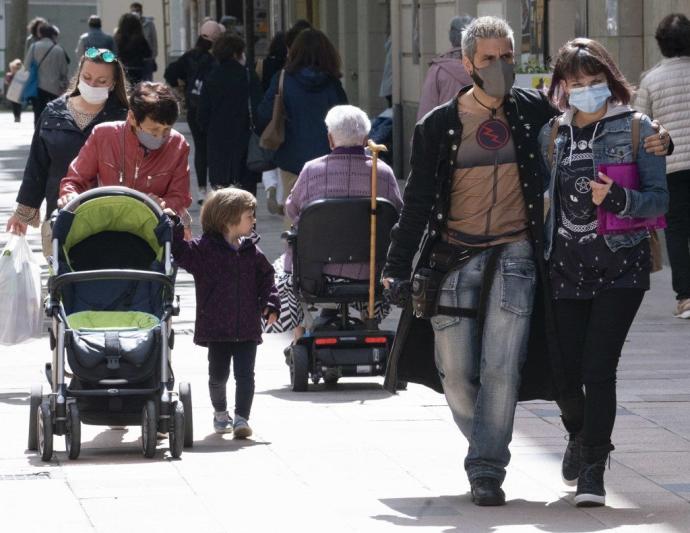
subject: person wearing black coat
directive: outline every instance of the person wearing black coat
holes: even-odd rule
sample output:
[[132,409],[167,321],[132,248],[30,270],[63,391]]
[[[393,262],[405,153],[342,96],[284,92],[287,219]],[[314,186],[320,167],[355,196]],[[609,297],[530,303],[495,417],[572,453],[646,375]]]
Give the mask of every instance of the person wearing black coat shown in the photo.
[[207,147],[206,134],[199,124],[198,117],[199,102],[204,80],[217,63],[211,52],[213,43],[223,30],[223,26],[214,21],[207,21],[200,27],[200,35],[194,48],[186,52],[179,58],[167,66],[164,76],[166,81],[171,87],[178,87],[181,80],[184,85],[185,104],[187,112],[187,120],[192,136],[194,144],[194,162],[199,192],[199,203],[201,204],[205,196],[207,184]]
[[285,38],[285,33],[279,30],[275,35],[271,41],[269,48],[268,54],[261,63],[261,83],[262,93],[266,93],[270,86],[273,76],[277,73],[284,67],[287,57],[288,51]]
[[124,66],[128,80],[132,86],[140,82],[145,80],[147,74],[146,69],[147,62],[151,62],[153,52],[144,35],[141,21],[137,15],[130,13],[124,13],[119,20],[118,27],[114,35],[114,39],[117,53],[120,60]]
[[[199,124],[206,134],[208,159],[209,179],[211,185],[214,189],[233,185],[238,186],[256,195],[256,184],[261,174],[249,171],[246,164],[248,144],[257,107],[261,98],[260,85],[255,73],[244,65],[245,42],[239,37],[228,32],[218,37],[213,46],[213,54],[219,63],[208,75],[202,87],[198,115]],[[249,111],[251,99],[251,116]]]
[[[400,381],[419,382],[445,394],[455,420],[470,444],[465,466],[470,483],[473,502],[478,505],[504,505],[506,499],[501,487],[510,457],[510,444],[516,401],[560,398],[565,392],[562,358],[555,333],[544,253],[544,179],[537,133],[557,113],[541,91],[514,88],[512,29],[501,18],[481,17],[466,28],[463,39],[464,64],[476,84],[463,88],[454,99],[430,112],[416,125],[412,145],[411,170],[404,193],[404,204],[399,221],[391,232],[391,243],[382,276],[397,301],[415,272],[414,302],[407,298],[388,361],[384,387],[393,392]],[[426,290],[435,309],[419,318],[420,289],[424,280],[437,280],[438,299]],[[458,259],[469,254],[470,258],[464,262]],[[412,263],[419,250],[416,266]]]
[[[45,199],[46,203],[45,221],[49,219],[57,205],[60,181],[67,173],[69,165],[79,152],[95,126],[104,122],[124,120],[127,116],[128,106],[125,74],[121,63],[115,58],[106,63],[101,52],[95,57],[82,57],[76,74],[67,93],[49,102],[39,118],[38,124],[34,132],[28,159],[17,199],[17,207],[7,223],[7,231],[18,234],[26,234],[27,225],[38,227],[40,220],[40,207]],[[49,253],[49,227],[46,223],[42,228],[44,255]]]

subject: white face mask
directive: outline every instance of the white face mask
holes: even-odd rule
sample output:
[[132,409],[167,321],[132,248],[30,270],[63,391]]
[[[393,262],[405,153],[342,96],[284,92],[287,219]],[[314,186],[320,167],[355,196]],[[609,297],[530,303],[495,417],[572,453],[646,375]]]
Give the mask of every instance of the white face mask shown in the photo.
[[108,87],[95,87],[91,86],[83,80],[81,78],[78,85],[78,87],[80,94],[85,101],[90,104],[100,104],[106,101],[108,98],[110,90]]

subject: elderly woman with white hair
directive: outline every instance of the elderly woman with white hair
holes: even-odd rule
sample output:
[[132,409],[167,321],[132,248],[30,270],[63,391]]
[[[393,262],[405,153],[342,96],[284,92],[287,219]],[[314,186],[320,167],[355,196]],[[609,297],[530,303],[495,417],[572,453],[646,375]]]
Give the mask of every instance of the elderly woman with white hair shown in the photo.
[[[286,202],[285,209],[287,215],[297,228],[301,211],[306,205],[316,200],[331,197],[369,197],[371,193],[372,158],[365,153],[365,147],[371,124],[365,112],[353,105],[340,105],[332,108],[325,117],[331,153],[307,162],[304,166]],[[267,332],[286,331],[295,327],[296,338],[302,335],[303,311],[297,303],[292,290],[292,257],[290,249],[273,264],[276,269],[276,281],[281,297],[281,317]],[[391,168],[380,159],[377,164],[377,196],[388,199],[399,211],[403,205],[398,184]],[[346,282],[350,280],[366,280],[369,276],[368,264],[329,264],[324,267],[324,275]],[[383,318],[387,307],[378,302],[377,307],[378,318]],[[347,228],[347,221],[343,221],[343,228]]]

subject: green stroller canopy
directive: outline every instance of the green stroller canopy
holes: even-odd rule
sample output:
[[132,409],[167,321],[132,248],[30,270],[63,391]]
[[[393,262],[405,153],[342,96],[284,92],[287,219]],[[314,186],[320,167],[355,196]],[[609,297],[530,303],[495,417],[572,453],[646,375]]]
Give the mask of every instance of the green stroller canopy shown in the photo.
[[146,204],[139,200],[131,197],[118,195],[95,198],[80,205],[74,211],[74,219],[64,243],[64,251],[67,258],[72,247],[89,237],[104,231],[127,232],[137,236],[144,240],[155,253],[157,259],[162,260],[164,248],[158,241],[155,231],[159,221],[156,215]]

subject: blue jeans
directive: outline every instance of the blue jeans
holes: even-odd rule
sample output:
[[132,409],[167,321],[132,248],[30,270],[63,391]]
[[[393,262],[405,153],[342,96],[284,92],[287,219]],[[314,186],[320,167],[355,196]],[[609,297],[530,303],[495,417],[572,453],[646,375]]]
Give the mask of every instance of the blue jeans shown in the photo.
[[[514,416],[520,382],[520,374],[525,358],[536,283],[536,271],[530,241],[521,241],[504,245],[496,264],[493,283],[487,299],[483,331],[480,346],[477,318],[437,315],[431,319],[435,335],[436,364],[440,375],[447,401],[456,423],[470,444],[464,467],[470,481],[480,477],[491,477],[503,481],[510,454],[508,448],[512,435]],[[479,302],[481,286],[490,251],[485,250],[475,256],[460,269],[449,273],[442,286],[439,304],[450,307],[476,308]]]

